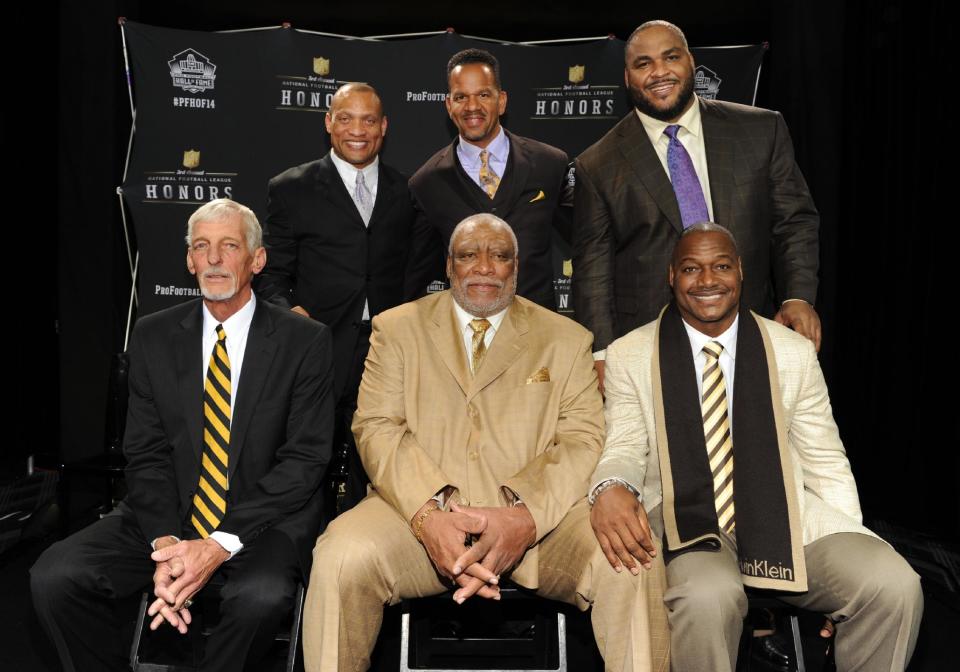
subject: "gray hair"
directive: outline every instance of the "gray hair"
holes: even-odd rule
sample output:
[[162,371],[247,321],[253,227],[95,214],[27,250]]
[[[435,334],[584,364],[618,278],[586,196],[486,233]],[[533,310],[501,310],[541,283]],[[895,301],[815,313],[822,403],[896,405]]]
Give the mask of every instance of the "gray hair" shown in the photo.
[[506,221],[496,216],[489,213],[480,213],[469,216],[464,219],[456,226],[451,235],[448,247],[448,256],[453,256],[453,245],[454,241],[462,230],[468,227],[484,223],[499,228],[505,229],[510,236],[513,246],[514,256],[519,257],[519,248],[517,239],[513,230]]
[[262,228],[254,212],[246,206],[227,198],[222,198],[208,202],[197,209],[190,217],[187,224],[187,231],[185,239],[188,246],[192,246],[194,226],[199,221],[217,221],[233,216],[239,216],[244,228],[245,238],[250,253],[263,246],[262,237]]
[[680,39],[685,50],[689,52],[689,48],[687,40],[682,30],[674,24],[664,20],[650,20],[637,27],[629,36],[625,44],[625,54],[630,45],[637,35],[645,30],[655,27],[664,27],[674,32]]
[[700,233],[719,233],[726,236],[731,243],[735,254],[739,256],[738,245],[736,239],[731,231],[725,227],[710,221],[702,221],[694,224],[686,228],[681,234],[674,248],[674,253],[682,240],[689,235]]

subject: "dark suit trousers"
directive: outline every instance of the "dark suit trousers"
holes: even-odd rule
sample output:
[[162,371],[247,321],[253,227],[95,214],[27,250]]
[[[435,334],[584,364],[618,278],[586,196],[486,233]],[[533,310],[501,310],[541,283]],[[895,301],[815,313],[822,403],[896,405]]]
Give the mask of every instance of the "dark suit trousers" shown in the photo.
[[[47,549],[31,569],[31,588],[34,605],[40,622],[55,645],[64,668],[68,672],[94,670],[129,670],[127,650],[120,634],[120,624],[135,617],[130,613],[121,618],[116,612],[117,600],[144,590],[152,593],[152,580],[155,564],[150,558],[150,545],[129,513],[106,517]],[[207,640],[202,670],[239,671],[248,663],[254,669],[289,612],[301,573],[297,553],[291,541],[283,534],[268,529],[217,571],[224,580],[220,593],[220,621]],[[200,591],[217,590],[212,585]]]
[[[359,388],[369,347],[371,328],[370,321],[357,323],[356,327],[357,339],[352,353],[344,389],[337,405],[334,443],[335,449],[343,443],[347,443],[347,463],[348,473],[346,495],[343,510],[348,510],[361,501],[366,495],[366,486],[369,481],[359,456],[351,428],[353,416],[356,410]],[[331,508],[328,512],[332,519],[337,513]]]

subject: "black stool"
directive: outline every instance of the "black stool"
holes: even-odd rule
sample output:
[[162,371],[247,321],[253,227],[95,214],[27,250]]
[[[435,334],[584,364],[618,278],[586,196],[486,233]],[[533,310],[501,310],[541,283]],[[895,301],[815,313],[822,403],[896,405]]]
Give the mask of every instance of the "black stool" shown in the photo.
[[400,672],[417,671],[444,672],[448,671],[511,670],[534,670],[567,671],[567,663],[565,615],[558,609],[558,603],[539,597],[524,589],[509,584],[501,587],[501,601],[475,597],[460,605],[452,600],[452,591],[437,596],[404,601],[401,628]]

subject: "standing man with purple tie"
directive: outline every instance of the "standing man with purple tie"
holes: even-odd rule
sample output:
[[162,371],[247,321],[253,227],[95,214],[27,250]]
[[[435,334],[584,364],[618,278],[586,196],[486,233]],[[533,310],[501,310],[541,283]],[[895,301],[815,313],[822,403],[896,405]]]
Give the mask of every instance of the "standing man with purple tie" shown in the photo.
[[695,64],[681,29],[664,21],[650,21],[638,27],[628,39],[625,54],[625,81],[635,107],[619,124],[577,158],[573,242],[573,296],[577,319],[594,333],[595,358],[602,385],[604,352],[610,341],[655,318],[671,296],[665,279],[672,249],[684,229],[698,222],[713,221],[733,231],[740,243],[747,274],[743,289],[743,304],[796,330],[820,346],[820,320],[813,307],[817,291],[819,215],[796,162],[787,127],[778,112],[699,98],[693,91]]

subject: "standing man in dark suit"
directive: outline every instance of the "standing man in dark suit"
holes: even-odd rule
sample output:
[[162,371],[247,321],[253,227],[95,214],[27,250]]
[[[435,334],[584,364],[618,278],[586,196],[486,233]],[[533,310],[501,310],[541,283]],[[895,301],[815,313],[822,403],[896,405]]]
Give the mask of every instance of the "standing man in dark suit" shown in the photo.
[[[417,212],[417,228],[439,232],[445,252],[455,225],[470,215],[485,212],[509,221],[518,239],[521,253],[517,294],[548,308],[556,310],[551,249],[551,231],[556,226],[566,238],[570,223],[571,193],[564,185],[569,157],[559,149],[509,132],[500,125],[500,117],[506,110],[507,94],[502,88],[498,60],[486,50],[468,49],[454,55],[447,64],[448,91],[446,106],[449,116],[459,131],[459,136],[429,159],[411,178],[410,186]],[[443,277],[440,264],[446,255],[431,256],[437,262],[434,277]]]
[[377,92],[367,84],[353,83],[342,86],[334,95],[325,122],[332,148],[325,157],[287,170],[270,180],[265,240],[269,258],[258,283],[258,292],[266,299],[328,325],[332,329],[335,357],[336,447],[346,442],[350,447],[346,504],[354,503],[363,497],[366,479],[349,431],[369,342],[371,317],[416,296],[421,288],[413,287],[407,264],[416,265],[419,259],[411,258],[413,211],[405,177],[378,159],[388,124]]
[[636,108],[577,159],[573,245],[573,298],[577,319],[594,333],[595,355],[602,385],[604,349],[616,338],[654,319],[671,297],[666,278],[671,252],[684,229],[701,221],[713,221],[729,228],[737,237],[747,273],[743,288],[743,306],[774,318],[812,340],[819,349],[821,323],[813,307],[817,291],[819,216],[795,159],[788,129],[778,112],[698,98],[693,92],[694,62],[681,29],[664,21],[650,21],[638,27],[628,39],[625,55],[625,80]]
[[31,589],[39,620],[54,643],[65,670],[128,670],[114,601],[150,586],[157,599],[148,609],[154,630],[165,622],[186,634],[192,598],[218,570],[226,581],[221,590],[220,621],[208,640],[202,670],[235,671],[256,663],[269,646],[292,601],[298,582],[309,576],[312,549],[323,508],[318,487],[329,458],[333,416],[330,332],[323,326],[256,299],[251,290],[251,279],[266,263],[259,223],[251,210],[226,198],[201,206],[189,220],[187,266],[198,279],[203,297],[139,319],[130,343],[129,406],[124,445],[128,494],[116,512],[47,549],[31,570]]

